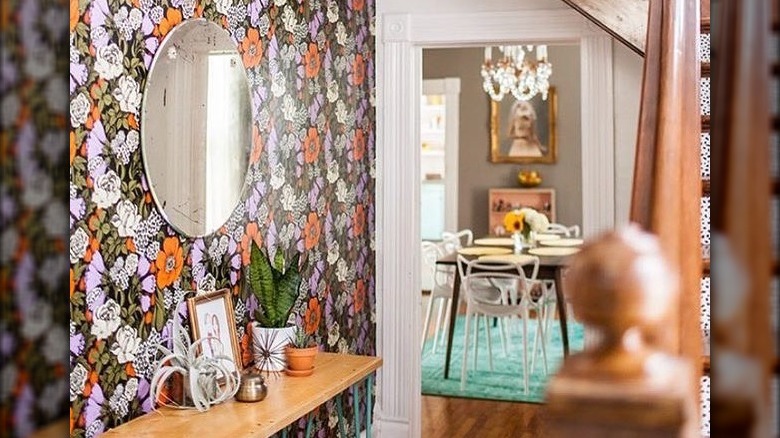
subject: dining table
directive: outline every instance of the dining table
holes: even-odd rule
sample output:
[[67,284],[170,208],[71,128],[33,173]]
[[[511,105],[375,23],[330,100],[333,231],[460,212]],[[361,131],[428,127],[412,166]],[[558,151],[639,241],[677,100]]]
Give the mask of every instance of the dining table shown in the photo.
[[[537,255],[539,259],[539,269],[536,278],[540,280],[553,280],[555,285],[556,303],[558,312],[564,358],[569,355],[569,343],[566,307],[564,297],[564,291],[562,283],[563,273],[570,260],[570,255]],[[438,258],[435,264],[443,266],[453,266],[455,268],[450,314],[454,316],[449,318],[444,374],[445,379],[449,378],[449,372],[456,318],[460,301],[461,277],[457,267],[459,250]],[[468,260],[476,259],[478,255],[461,254]],[[529,248],[523,248],[522,253],[528,254]],[[465,248],[478,248],[479,244]]]

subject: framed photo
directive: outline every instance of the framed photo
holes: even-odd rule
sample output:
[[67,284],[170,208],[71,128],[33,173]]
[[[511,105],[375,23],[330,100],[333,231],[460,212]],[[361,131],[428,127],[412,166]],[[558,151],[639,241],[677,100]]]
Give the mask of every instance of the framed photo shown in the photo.
[[188,298],[187,300],[190,317],[193,340],[197,340],[206,337],[213,337],[201,343],[201,354],[211,357],[223,355],[233,358],[234,363],[225,362],[226,367],[231,371],[237,367],[240,373],[242,366],[242,360],[235,327],[235,321],[231,295],[227,288]]
[[555,163],[557,158],[556,129],[557,105],[557,96],[555,87],[549,87],[547,100],[542,100],[540,93],[528,101],[519,101],[509,95],[499,102],[490,100],[491,106],[490,116],[491,150],[490,155],[492,163]]

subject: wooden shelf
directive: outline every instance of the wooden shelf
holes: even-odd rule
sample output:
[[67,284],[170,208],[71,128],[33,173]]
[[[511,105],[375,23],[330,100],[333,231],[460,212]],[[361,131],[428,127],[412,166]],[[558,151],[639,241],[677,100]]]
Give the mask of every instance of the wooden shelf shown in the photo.
[[279,431],[353,385],[363,380],[381,366],[382,358],[319,352],[317,356],[313,375],[306,377],[272,376],[267,379],[268,395],[262,402],[244,403],[232,400],[213,407],[208,411],[202,413],[195,410],[182,410],[163,408],[137,418],[106,432],[103,437],[127,436],[138,437],[191,437],[216,435],[234,437],[268,437]]

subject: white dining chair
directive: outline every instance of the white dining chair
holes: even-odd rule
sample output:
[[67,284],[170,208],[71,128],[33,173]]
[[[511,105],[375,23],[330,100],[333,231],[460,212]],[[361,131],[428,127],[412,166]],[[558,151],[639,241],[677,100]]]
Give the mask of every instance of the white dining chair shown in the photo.
[[[467,306],[464,334],[463,351],[463,362],[461,370],[461,390],[465,390],[468,364],[469,338],[472,319],[477,329],[479,322],[479,316],[490,317],[497,317],[503,320],[499,327],[503,327],[503,323],[508,317],[519,316],[522,323],[523,335],[523,376],[524,390],[528,394],[529,379],[528,330],[529,310],[535,310],[538,299],[533,296],[533,291],[542,286],[540,282],[525,275],[522,264],[511,262],[483,262],[477,259],[470,261],[460,255],[458,266],[463,283],[463,291]],[[504,291],[509,295],[504,297],[500,287],[484,288],[485,281],[489,283],[499,281],[503,284],[516,284]],[[486,322],[486,332],[488,339],[488,360],[492,371],[492,349],[490,341],[490,325]],[[537,318],[537,330],[544,331],[544,324]],[[546,363],[546,347],[542,344],[543,357]],[[478,337],[474,338],[476,359]],[[539,258],[534,257],[536,266]]]
[[443,231],[441,235],[442,243],[445,253],[450,253],[454,252],[458,249],[473,245],[473,232],[469,229],[463,229],[456,232]]
[[548,227],[545,231],[545,233],[556,234],[560,234],[566,237],[578,238],[580,235],[580,229],[579,225],[568,226],[558,223],[550,223]]
[[[421,351],[423,350],[428,333],[434,304],[438,305],[438,314],[433,334],[433,346],[432,350],[435,354],[438,345],[439,339],[444,334],[445,330],[440,329],[447,326],[450,316],[451,303],[452,297],[452,291],[454,280],[452,270],[436,264],[437,259],[445,254],[440,246],[431,242],[422,242],[421,249],[422,260],[425,267],[432,277],[431,290],[426,312],[421,342]],[[442,318],[445,313],[444,326],[442,326]]]

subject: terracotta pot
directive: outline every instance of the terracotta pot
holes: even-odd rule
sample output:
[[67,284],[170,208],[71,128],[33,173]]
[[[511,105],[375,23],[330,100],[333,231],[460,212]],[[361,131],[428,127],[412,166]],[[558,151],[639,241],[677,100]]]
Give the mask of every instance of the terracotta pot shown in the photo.
[[310,373],[313,369],[314,365],[314,360],[318,351],[318,347],[316,346],[305,348],[295,348],[289,345],[285,349],[285,353],[288,370],[295,372],[306,372]]

